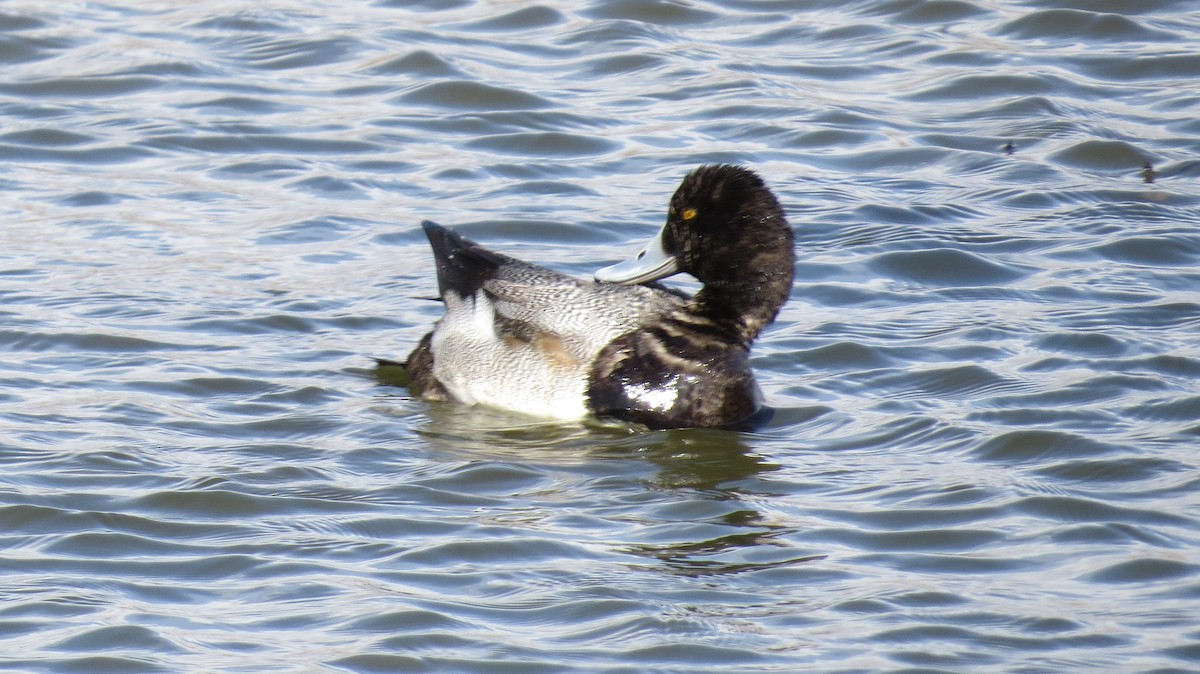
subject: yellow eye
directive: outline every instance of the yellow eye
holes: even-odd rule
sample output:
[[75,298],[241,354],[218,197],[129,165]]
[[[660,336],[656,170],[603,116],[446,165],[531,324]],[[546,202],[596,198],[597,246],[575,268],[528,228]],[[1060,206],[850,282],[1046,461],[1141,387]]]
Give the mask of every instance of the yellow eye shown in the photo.
[[685,221],[689,221],[695,218],[697,214],[697,210],[694,208],[687,208],[682,211],[681,217]]

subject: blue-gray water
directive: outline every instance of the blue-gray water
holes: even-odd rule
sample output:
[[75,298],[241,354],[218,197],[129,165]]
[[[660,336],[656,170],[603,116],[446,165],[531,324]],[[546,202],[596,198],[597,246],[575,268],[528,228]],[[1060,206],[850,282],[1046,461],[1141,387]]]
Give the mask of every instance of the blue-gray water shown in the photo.
[[[1200,670],[1200,20],[1193,0],[810,0],[491,2],[485,0],[57,3],[7,0],[0,16],[0,669],[36,672],[1188,672]],[[502,251],[582,275],[625,256],[661,224],[668,196],[688,167],[717,160],[750,164],[776,188],[797,230],[798,276],[790,304],[756,347],[754,363],[776,419],[759,434],[549,425],[498,413],[418,402],[374,380],[369,356],[403,357],[440,312],[420,218],[439,219]]]

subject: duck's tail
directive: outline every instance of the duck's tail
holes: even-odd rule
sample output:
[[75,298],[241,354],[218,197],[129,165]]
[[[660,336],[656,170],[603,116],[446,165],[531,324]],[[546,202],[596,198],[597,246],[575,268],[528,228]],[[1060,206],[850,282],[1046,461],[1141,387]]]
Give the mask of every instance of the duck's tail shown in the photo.
[[485,249],[474,242],[449,229],[430,221],[422,221],[422,225],[433,249],[438,279],[439,293],[443,298],[449,290],[462,297],[472,296],[487,279],[494,277],[496,270],[508,259],[503,256]]
[[406,387],[414,395],[429,400],[448,400],[448,394],[433,373],[433,356],[431,348],[432,332],[425,335],[406,361],[402,362],[389,359],[375,358],[377,366],[375,373],[378,381],[383,384]]
[[389,359],[377,358],[373,358],[377,366],[374,373],[378,382],[385,385],[408,387],[411,382],[411,378],[406,363]]

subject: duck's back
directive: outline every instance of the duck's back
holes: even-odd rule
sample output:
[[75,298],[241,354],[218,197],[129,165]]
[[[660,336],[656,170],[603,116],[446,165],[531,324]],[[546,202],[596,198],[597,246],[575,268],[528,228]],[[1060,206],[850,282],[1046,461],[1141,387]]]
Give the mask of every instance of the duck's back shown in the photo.
[[424,223],[436,256],[440,294],[446,305],[446,314],[408,360],[410,374],[431,397],[447,396],[468,404],[480,404],[551,418],[580,418],[590,413],[586,398],[587,375],[600,350],[622,335],[633,331],[682,303],[682,299],[663,291],[640,286],[622,286],[583,281],[488,250],[434,223]]

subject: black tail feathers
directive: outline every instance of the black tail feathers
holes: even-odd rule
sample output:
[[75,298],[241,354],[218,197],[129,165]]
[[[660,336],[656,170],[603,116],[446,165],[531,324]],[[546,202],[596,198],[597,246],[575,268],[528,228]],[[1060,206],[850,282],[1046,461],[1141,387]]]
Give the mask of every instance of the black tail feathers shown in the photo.
[[484,248],[453,231],[431,221],[423,221],[422,225],[433,249],[437,272],[439,292],[443,297],[449,290],[461,296],[472,296],[487,279],[493,277],[497,268],[504,263],[505,258]]

